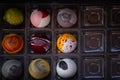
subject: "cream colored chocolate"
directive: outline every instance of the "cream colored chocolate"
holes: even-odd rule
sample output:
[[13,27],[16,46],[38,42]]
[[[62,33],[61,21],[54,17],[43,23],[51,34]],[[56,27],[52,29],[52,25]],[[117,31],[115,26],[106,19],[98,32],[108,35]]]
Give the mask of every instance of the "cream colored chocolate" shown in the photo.
[[32,77],[36,79],[42,79],[46,77],[47,77],[50,72],[50,65],[49,64],[46,60],[39,58],[34,60],[30,63],[29,68],[29,72]]
[[76,74],[77,70],[77,66],[74,60],[73,60],[69,58],[66,58],[59,60],[59,62],[58,62],[56,67],[56,71],[59,76],[63,78],[68,78],[72,77]]

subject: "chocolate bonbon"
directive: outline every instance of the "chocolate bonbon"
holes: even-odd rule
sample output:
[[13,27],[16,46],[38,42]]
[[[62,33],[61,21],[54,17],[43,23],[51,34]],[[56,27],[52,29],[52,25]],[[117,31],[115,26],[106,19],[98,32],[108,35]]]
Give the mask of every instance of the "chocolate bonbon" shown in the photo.
[[50,22],[50,14],[46,11],[42,9],[38,9],[40,8],[33,10],[32,14],[31,12],[30,20],[33,26],[37,28],[43,28],[47,26]]
[[57,20],[58,24],[65,28],[72,27],[75,23],[76,25],[77,19],[77,15],[73,10],[68,8],[63,8],[65,9],[60,9],[57,15]]
[[57,40],[57,46],[59,50],[63,53],[68,53],[72,52],[76,49],[77,45],[77,40],[75,36],[69,33],[64,33],[60,35]]
[[68,58],[63,58],[65,59],[60,59],[57,64],[56,69],[58,75],[63,78],[68,78],[72,77],[76,74],[77,70],[77,65],[76,64],[72,59]]
[[46,53],[50,47],[51,42],[50,41],[45,34],[33,34],[30,41],[30,46],[32,50],[36,53]]
[[49,61],[47,61],[44,59],[38,58],[32,61],[31,62],[29,65],[29,72],[32,77],[36,79],[42,79],[48,76],[50,72],[50,66],[48,62]]
[[18,79],[22,76],[23,72],[23,66],[21,62],[17,60],[12,60],[14,59],[5,61],[3,65],[2,66],[2,70],[1,68],[2,74],[6,79]]
[[12,33],[14,34],[10,33],[12,34],[6,34],[8,35],[4,36],[2,43],[2,46],[7,53],[10,54],[15,54],[19,52],[23,47],[24,43],[22,37],[20,35],[16,34]]

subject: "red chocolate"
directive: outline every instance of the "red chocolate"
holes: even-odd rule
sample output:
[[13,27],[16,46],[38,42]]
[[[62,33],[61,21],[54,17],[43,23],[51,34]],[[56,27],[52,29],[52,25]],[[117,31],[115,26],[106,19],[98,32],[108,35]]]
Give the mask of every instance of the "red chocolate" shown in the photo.
[[41,11],[43,13],[42,18],[44,18],[48,16],[49,15],[47,11],[46,13],[46,11],[42,9],[38,9],[38,11]]
[[30,42],[30,46],[32,50],[36,53],[46,53],[50,47],[50,42],[47,37],[46,35],[42,34],[37,34],[33,35]]

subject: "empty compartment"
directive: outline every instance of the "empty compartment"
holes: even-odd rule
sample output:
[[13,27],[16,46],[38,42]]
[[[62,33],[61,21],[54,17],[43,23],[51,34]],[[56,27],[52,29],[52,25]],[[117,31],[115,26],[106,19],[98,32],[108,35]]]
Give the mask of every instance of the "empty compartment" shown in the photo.
[[86,52],[84,53],[91,52],[96,52],[94,53],[104,52],[105,45],[104,40],[105,40],[104,31],[100,31],[96,30],[98,31],[94,30],[87,30],[89,31],[84,31],[82,32],[83,34],[81,38],[83,39],[81,40],[82,42],[81,41],[82,45],[81,49],[82,47],[82,52]]
[[104,18],[105,20],[104,15],[104,6],[94,6],[90,5],[92,6],[83,6],[82,17],[83,21],[82,19],[83,25],[85,28],[91,28],[98,27],[96,28],[100,27],[103,27],[104,25]]

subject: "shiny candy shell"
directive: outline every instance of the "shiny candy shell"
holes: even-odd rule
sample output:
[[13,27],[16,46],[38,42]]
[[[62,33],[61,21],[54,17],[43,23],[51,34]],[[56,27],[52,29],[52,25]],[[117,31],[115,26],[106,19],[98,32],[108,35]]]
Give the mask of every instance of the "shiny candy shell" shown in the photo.
[[77,40],[76,39],[72,34],[68,33],[63,33],[65,34],[62,34],[58,37],[57,42],[57,46],[59,50],[63,53],[69,53],[75,50],[77,46]]
[[77,65],[76,64],[72,59],[68,58],[63,58],[65,59],[60,59],[57,64],[56,69],[58,75],[63,78],[68,78],[72,77],[76,74],[77,70]]
[[74,11],[74,10],[67,8],[63,8],[65,9],[60,9],[57,15],[57,20],[58,24],[65,28],[72,27],[75,23],[76,25],[77,20],[77,16],[75,12]]
[[5,36],[2,42],[2,47],[3,45],[4,50],[10,54],[14,54],[20,51],[23,47],[23,39],[21,38],[22,37],[16,34],[9,34]]
[[21,24],[24,20],[24,16],[22,12],[22,11],[17,8],[10,8],[7,10],[6,11],[3,17],[3,20],[7,22],[12,25],[16,25],[14,26]]
[[30,44],[31,49],[36,53],[46,53],[50,47],[50,42],[46,35],[42,34],[34,34],[31,39]]
[[13,79],[20,78],[22,74],[23,70],[23,67],[21,62],[17,60],[9,60],[5,62],[2,67],[2,74],[5,78],[9,79]]
[[47,26],[50,22],[50,17],[49,13],[42,9],[36,9],[34,10],[33,10],[32,14],[31,12],[30,20],[33,26],[37,28],[43,28]]
[[35,79],[42,79],[48,76],[50,72],[50,66],[48,62],[44,59],[40,58],[36,58],[38,59],[34,59],[33,62],[32,60],[29,66],[29,72],[31,76]]

